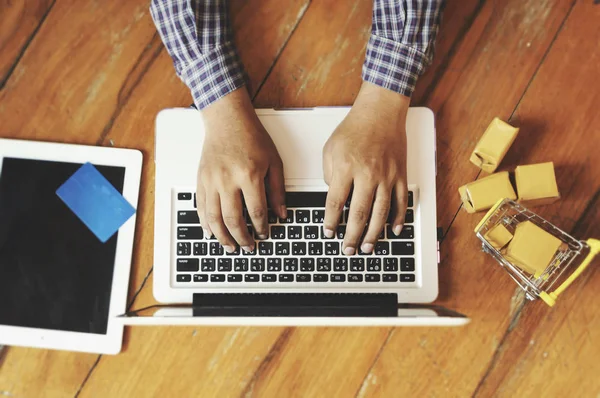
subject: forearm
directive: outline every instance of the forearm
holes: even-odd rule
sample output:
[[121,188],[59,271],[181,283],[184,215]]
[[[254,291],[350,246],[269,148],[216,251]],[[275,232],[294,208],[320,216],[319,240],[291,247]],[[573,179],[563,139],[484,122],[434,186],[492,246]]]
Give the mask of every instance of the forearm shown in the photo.
[[196,105],[201,110],[226,95],[245,85],[245,76],[243,68],[233,42],[233,33],[228,14],[228,0],[152,0],[150,9],[153,20],[164,44],[173,61],[177,75],[190,89]]
[[431,62],[435,49],[435,43],[444,6],[446,0],[419,0],[415,1],[401,0],[374,0],[372,23],[372,32],[367,46],[366,57],[362,73],[363,80],[408,97],[412,95],[417,79]]

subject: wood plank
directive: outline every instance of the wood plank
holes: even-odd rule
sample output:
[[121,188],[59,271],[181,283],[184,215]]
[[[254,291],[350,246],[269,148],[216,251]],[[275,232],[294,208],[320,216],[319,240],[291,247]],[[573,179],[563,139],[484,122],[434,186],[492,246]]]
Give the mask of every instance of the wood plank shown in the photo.
[[[197,328],[193,337],[191,328],[129,328],[128,333],[128,345],[124,354],[117,357],[103,357],[82,390],[82,396],[95,396],[106,392],[106,381],[110,379],[116,396],[133,391],[143,391],[150,395],[156,391],[171,392],[180,389],[190,395],[189,384],[197,385],[204,394],[216,396],[239,395],[250,381],[255,370],[262,366],[266,357],[290,333],[281,328]],[[145,156],[136,237],[138,244],[130,286],[130,294],[134,293],[141,285],[151,268],[153,255],[154,161],[153,157],[154,137],[154,117],[161,109],[177,106],[188,106],[191,102],[189,91],[174,74],[171,60],[163,50],[131,91],[130,96],[115,119],[102,144],[123,147],[135,147],[142,150]],[[251,94],[261,84],[276,57],[306,9],[308,1],[289,1],[286,7],[278,0],[253,0],[246,2],[233,2],[232,14],[237,45],[251,83]],[[152,293],[152,278],[151,276],[135,301],[135,309],[155,303]],[[188,341],[209,342],[216,350],[209,356],[188,354],[200,350],[194,348],[190,351]],[[166,362],[174,366],[149,369],[147,363],[149,357],[157,358],[167,356]],[[216,349],[220,346],[227,346],[235,334],[237,345],[229,351]],[[131,383],[128,374],[122,369],[139,369],[135,376],[136,383]],[[192,372],[181,372],[180,363],[184,363]],[[173,341],[180,341],[179,346],[186,349],[173,349]],[[168,390],[175,379],[180,380],[173,390]],[[205,344],[191,342],[200,346],[205,351]]]
[[5,137],[31,138],[81,143],[95,143],[117,103],[118,94],[121,87],[155,33],[146,1],[139,0],[128,2],[112,0],[103,3],[101,8],[95,1],[70,2],[59,0],[16,67],[0,94],[0,117],[3,122],[0,128],[0,134]]
[[0,90],[4,85],[5,81],[27,46],[54,3],[52,0],[39,0],[28,2],[14,2],[7,0],[1,0],[0,3],[0,36],[0,69]]
[[[588,2],[578,2],[517,110],[514,118],[527,126],[525,145],[519,147],[520,151],[514,151],[511,161],[535,162],[545,160],[553,160],[557,168],[557,179],[562,195],[561,202],[535,210],[578,238],[600,237],[600,168],[596,166],[592,148],[600,147],[600,135],[591,132],[600,130],[600,116],[597,111],[600,93],[586,84],[574,83],[573,76],[579,82],[594,82],[600,72],[600,49],[597,43],[586,38],[600,36],[600,26],[596,23],[600,17],[600,8]],[[560,298],[552,309],[539,301],[523,308],[517,328],[508,333],[478,392],[478,396],[531,396],[535,395],[572,396],[591,396],[600,393],[600,381],[596,376],[600,370],[597,358],[597,342],[600,338],[600,310],[595,287],[600,284],[599,260],[594,263]],[[574,104],[571,108],[564,104]]]

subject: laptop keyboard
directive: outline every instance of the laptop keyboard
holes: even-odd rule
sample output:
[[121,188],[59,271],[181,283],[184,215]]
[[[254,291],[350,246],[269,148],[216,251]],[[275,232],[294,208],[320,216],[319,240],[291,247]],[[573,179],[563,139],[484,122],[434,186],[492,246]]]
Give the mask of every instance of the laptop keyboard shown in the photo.
[[269,211],[268,219],[270,232],[267,240],[259,240],[253,230],[249,217],[245,216],[249,230],[256,240],[255,250],[249,254],[238,248],[234,253],[228,254],[214,236],[210,238],[204,236],[196,210],[195,195],[191,189],[176,193],[176,244],[175,285],[195,287],[220,286],[279,285],[291,286],[308,283],[318,285],[322,284],[363,286],[374,285],[383,287],[395,284],[405,288],[416,284],[415,238],[416,234],[414,221],[415,195],[410,190],[404,228],[399,236],[393,235],[391,224],[386,224],[372,253],[367,254],[360,251],[354,256],[343,256],[342,247],[349,210],[345,208],[334,238],[326,238],[322,227],[325,211],[326,192],[290,192],[286,193],[287,217],[282,220]]

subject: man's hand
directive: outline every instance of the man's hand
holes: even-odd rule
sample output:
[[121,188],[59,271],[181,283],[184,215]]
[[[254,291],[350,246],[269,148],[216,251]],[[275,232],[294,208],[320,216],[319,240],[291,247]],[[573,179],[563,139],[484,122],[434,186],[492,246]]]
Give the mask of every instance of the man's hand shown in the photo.
[[234,252],[237,243],[246,251],[253,251],[255,242],[248,230],[243,213],[243,201],[257,233],[261,239],[268,237],[267,206],[267,196],[272,209],[280,217],[286,217],[283,165],[273,142],[256,115],[246,90],[242,87],[212,104],[202,111],[205,125],[206,133],[197,181],[197,207],[200,221],[207,235],[214,234],[227,252]]
[[[347,224],[343,247],[344,255],[355,255],[359,244],[363,252],[371,252],[385,223],[391,208],[393,209],[393,231],[397,236],[402,229],[406,208],[407,189],[406,158],[406,141],[405,124],[410,98],[365,82],[362,87],[351,110],[326,143],[324,148],[323,159],[325,180],[329,186],[329,192],[327,196],[324,229],[326,236],[333,236],[337,226],[346,201],[352,191],[349,220]],[[367,232],[361,241],[367,223]]]

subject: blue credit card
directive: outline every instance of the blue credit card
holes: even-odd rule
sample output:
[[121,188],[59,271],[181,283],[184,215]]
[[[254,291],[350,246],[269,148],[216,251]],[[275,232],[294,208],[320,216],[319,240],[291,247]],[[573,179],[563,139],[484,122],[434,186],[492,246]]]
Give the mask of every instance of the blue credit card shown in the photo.
[[90,163],[86,163],[73,174],[56,192],[58,196],[69,208],[90,230],[103,243],[112,237],[124,223],[135,214],[135,209],[109,181]]

